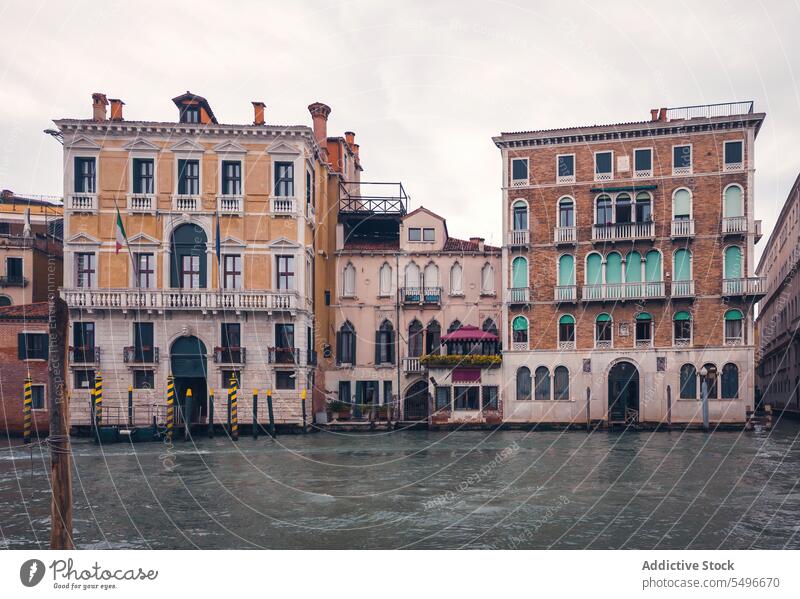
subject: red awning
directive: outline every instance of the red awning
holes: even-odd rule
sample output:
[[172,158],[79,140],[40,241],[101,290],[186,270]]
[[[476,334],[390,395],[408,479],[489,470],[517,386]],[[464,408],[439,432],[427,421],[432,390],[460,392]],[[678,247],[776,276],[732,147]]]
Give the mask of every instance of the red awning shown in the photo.
[[467,326],[463,326],[451,333],[446,334],[441,337],[442,341],[486,341],[490,342],[499,340],[498,336],[493,333],[482,330],[474,326],[468,325]]
[[481,368],[455,368],[452,372],[451,378],[454,383],[481,383]]

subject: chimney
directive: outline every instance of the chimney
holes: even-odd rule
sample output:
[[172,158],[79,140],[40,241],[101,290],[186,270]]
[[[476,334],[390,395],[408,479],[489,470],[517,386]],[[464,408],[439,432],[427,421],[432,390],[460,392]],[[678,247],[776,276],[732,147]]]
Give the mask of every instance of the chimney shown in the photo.
[[656,122],[654,121],[658,121],[659,109],[651,109],[650,111],[651,117],[651,121]]
[[6,201],[11,200],[13,200],[14,196],[14,192],[11,190],[7,189],[3,189],[0,193],[0,200]]
[[352,149],[354,145],[354,143],[355,133],[351,131],[346,131],[344,134],[346,142],[351,148]]
[[99,93],[92,93],[93,107],[93,120],[99,122],[107,120],[106,109],[108,102],[105,94]]
[[109,99],[110,105],[110,121],[123,121],[123,107],[125,103],[119,99]]
[[667,122],[667,107],[662,107],[664,108],[660,108],[659,115],[659,121],[663,122]]
[[328,117],[331,111],[331,107],[319,102],[315,102],[307,107],[312,117],[314,135],[318,145],[322,148],[325,160],[327,161],[327,123]]
[[253,124],[258,126],[265,125],[265,105],[263,102],[253,101],[252,104],[254,108],[254,119]]
[[481,237],[470,237],[470,242],[474,244],[477,244],[479,253],[484,251],[484,243],[485,239]]
[[360,148],[359,144],[353,144],[353,151],[355,155],[356,160],[360,162],[359,149]]

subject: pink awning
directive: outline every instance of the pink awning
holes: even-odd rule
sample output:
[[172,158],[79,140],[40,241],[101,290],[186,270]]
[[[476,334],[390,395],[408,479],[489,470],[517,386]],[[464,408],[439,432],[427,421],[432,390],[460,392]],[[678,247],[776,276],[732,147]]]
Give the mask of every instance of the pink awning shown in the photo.
[[452,372],[451,378],[454,383],[481,383],[481,368],[455,368]]
[[472,341],[486,341],[490,342],[499,340],[498,336],[490,332],[484,331],[472,325],[467,325],[461,327],[454,332],[446,334],[441,337],[442,341],[463,341],[467,342]]

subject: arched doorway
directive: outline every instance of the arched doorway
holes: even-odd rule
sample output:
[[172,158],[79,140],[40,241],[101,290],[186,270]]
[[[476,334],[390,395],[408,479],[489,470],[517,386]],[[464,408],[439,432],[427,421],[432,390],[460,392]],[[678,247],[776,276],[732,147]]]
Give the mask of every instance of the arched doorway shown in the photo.
[[404,419],[408,421],[417,420],[427,420],[428,414],[428,385],[426,381],[417,381],[409,387],[406,393],[404,403]]
[[622,361],[615,364],[608,373],[608,419],[609,423],[618,422],[624,422],[628,423],[638,421],[639,415],[639,377],[637,368],[630,362]]
[[[174,377],[176,397],[180,408],[180,418],[188,417],[190,423],[204,422],[207,414],[207,370],[206,347],[201,340],[193,336],[185,336],[177,339],[172,345],[170,352],[171,371]],[[192,399],[191,404],[187,406],[185,401],[187,388],[192,390]]]

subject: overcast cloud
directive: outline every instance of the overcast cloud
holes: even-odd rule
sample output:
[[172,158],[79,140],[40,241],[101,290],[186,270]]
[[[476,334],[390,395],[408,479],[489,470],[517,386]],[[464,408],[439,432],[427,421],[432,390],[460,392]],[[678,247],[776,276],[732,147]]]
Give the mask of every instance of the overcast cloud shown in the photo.
[[329,132],[356,131],[367,180],[402,180],[412,198],[411,207],[423,205],[447,217],[451,235],[484,235],[495,244],[500,242],[500,159],[490,137],[503,131],[648,119],[650,108],[752,99],[768,116],[757,143],[756,214],[769,232],[800,167],[800,94],[797,82],[800,58],[800,2],[768,2],[471,2],[388,2],[344,1],[238,3],[206,2],[116,2],[112,1],[0,2],[2,37],[0,65],[0,186],[22,193],[61,194],[60,146],[41,133],[56,117],[89,117],[92,91],[124,99],[127,119],[175,120],[175,109],[170,99],[188,89],[208,98],[220,122],[252,122],[251,100],[265,101],[270,124],[311,124],[306,105],[319,99],[332,107]]

